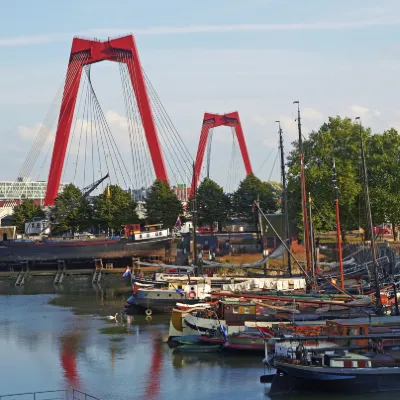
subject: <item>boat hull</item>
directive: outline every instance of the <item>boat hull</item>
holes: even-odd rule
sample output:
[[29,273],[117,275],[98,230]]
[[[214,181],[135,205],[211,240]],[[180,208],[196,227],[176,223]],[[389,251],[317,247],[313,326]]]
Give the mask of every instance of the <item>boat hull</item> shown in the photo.
[[273,378],[269,394],[271,396],[286,395],[291,393],[306,392],[315,392],[355,394],[383,392],[400,391],[400,368],[313,368],[289,365],[282,363],[276,362],[277,375]]
[[[150,309],[152,313],[161,314],[165,314],[172,313],[172,310],[176,307],[176,303],[183,300],[182,299],[172,298],[137,298],[136,296],[132,296],[135,298],[129,302],[143,312]],[[202,301],[198,299],[189,299],[185,298],[184,300],[186,304],[196,304]]]
[[53,260],[56,262],[61,259],[66,260],[80,260],[97,258],[112,259],[125,258],[150,254],[155,254],[156,251],[161,251],[163,257],[165,252],[165,248],[170,242],[171,238],[167,237],[145,240],[141,241],[117,240],[62,241],[52,241],[40,243],[8,242],[6,241],[0,242],[0,262],[15,262],[16,260],[25,261],[34,261]]

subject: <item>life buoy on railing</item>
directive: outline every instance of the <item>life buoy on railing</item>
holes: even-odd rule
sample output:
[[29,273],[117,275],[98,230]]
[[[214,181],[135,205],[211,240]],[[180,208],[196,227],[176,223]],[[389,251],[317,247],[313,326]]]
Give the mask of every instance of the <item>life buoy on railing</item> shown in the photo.
[[145,313],[147,316],[151,316],[152,314],[152,310],[151,309],[147,309],[146,308]]
[[189,298],[192,299],[196,298],[197,296],[196,292],[193,290],[191,290],[188,294]]

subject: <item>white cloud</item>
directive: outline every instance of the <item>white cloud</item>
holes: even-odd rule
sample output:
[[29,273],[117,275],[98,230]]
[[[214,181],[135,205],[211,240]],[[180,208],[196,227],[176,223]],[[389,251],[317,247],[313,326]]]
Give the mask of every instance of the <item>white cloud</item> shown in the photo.
[[[355,29],[378,26],[400,25],[400,19],[394,18],[385,18],[384,15],[376,15],[372,17],[367,16],[363,19],[355,19],[347,21],[328,21],[309,23],[247,24],[215,25],[198,25],[176,26],[157,26],[145,28],[94,28],[82,31],[77,34],[80,36],[102,36],[106,37],[124,35],[131,32],[135,35],[169,35],[212,33],[247,32],[293,31],[322,30],[338,30]],[[51,33],[53,34],[31,35],[8,37],[0,37],[0,47],[11,46],[21,46],[36,45],[67,40],[74,36],[74,33]]]
[[301,115],[302,115],[302,118],[312,120],[319,120],[323,119],[323,114],[315,109],[313,108],[304,108]]
[[37,123],[33,126],[27,126],[21,125],[17,126],[17,131],[19,136],[23,139],[28,141],[32,141],[37,137],[38,133],[42,127],[42,123]]
[[359,105],[352,105],[351,107],[350,105],[350,109],[354,114],[358,114],[354,116],[364,116],[370,113],[370,109],[365,107],[363,107]]
[[51,35],[32,35],[28,36],[5,37],[1,38],[0,36],[0,47],[13,46],[19,46],[34,45],[47,43],[55,41],[56,38]]

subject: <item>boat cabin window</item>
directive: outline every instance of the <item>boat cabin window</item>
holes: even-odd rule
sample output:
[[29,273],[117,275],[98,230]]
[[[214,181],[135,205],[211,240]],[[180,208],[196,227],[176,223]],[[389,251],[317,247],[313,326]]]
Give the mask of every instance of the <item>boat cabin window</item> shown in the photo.
[[250,312],[249,307],[245,307],[244,309],[244,313],[247,314],[251,313]]
[[238,313],[239,309],[237,308],[239,307],[233,306],[233,313],[236,313],[234,314]]

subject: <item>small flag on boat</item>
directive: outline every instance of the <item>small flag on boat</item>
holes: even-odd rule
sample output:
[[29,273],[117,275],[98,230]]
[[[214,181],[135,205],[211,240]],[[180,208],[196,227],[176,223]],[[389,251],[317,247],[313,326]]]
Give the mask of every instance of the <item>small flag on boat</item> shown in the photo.
[[179,231],[181,228],[181,223],[180,216],[178,216],[176,223],[176,225]]
[[123,275],[123,277],[126,277],[131,275],[131,272],[129,267],[127,267]]
[[184,291],[180,289],[175,289],[176,293],[181,294],[179,295],[184,296]]
[[226,339],[228,339],[228,333],[226,327],[221,323],[220,322],[220,327],[221,331]]

